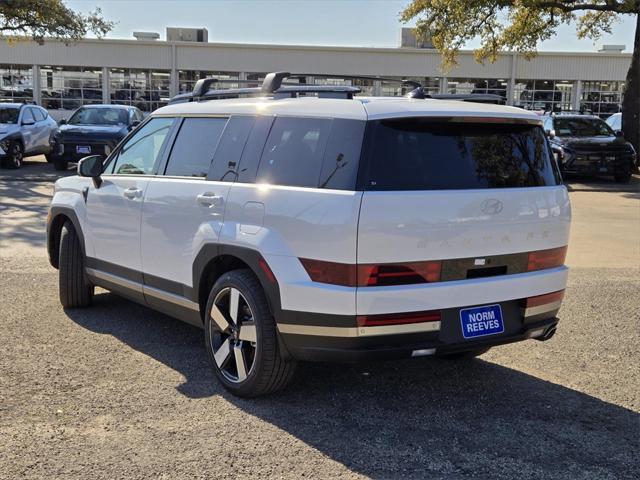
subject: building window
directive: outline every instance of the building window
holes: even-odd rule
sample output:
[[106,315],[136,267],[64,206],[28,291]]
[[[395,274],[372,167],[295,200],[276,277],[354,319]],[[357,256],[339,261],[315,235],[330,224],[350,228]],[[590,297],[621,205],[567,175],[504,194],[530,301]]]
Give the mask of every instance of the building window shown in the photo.
[[493,94],[498,95],[506,99],[507,96],[508,80],[504,79],[480,79],[458,78],[450,78],[447,82],[447,92],[451,94]]
[[151,112],[167,104],[170,98],[170,71],[165,71],[134,69],[110,69],[110,99],[111,103],[116,104],[133,105],[145,112]]
[[426,93],[430,94],[439,93],[440,89],[440,78],[420,77],[385,77],[391,80],[397,80],[397,83],[383,80],[381,80],[381,89],[380,94],[383,96],[402,96],[407,94],[414,89],[412,86],[402,84],[403,80],[416,82],[421,84]]
[[239,82],[240,72],[200,71],[202,70],[180,70],[178,73],[178,93],[191,93],[196,83],[199,79],[210,78],[217,78],[219,81],[213,84],[211,88],[218,89],[222,89],[237,88],[246,86],[244,82]]
[[625,82],[615,81],[584,81],[582,84],[582,91],[580,104],[582,109],[589,111],[604,118],[621,111],[624,87]]
[[[293,82],[304,83],[312,85],[346,86],[353,86],[361,89],[360,95],[372,96],[374,93],[374,80],[368,79],[351,78],[331,77],[320,77],[308,76],[301,79],[291,79]],[[290,80],[286,81],[290,83]]]
[[573,82],[562,80],[524,80],[518,79],[514,88],[513,97],[513,105],[530,110],[551,111],[558,112],[563,111],[572,110]]
[[0,102],[18,102],[33,99],[32,71],[30,67],[15,65],[6,65],[0,64],[0,73],[1,77],[0,84]]
[[73,110],[83,105],[103,103],[102,98],[102,71],[100,67],[81,67],[41,66],[40,71],[40,83],[42,106],[48,109],[58,109]]

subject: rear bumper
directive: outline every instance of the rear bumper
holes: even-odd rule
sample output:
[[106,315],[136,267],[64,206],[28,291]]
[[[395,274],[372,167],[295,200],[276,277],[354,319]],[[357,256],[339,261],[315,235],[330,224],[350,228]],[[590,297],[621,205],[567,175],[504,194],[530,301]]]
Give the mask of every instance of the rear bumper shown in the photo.
[[[504,329],[502,333],[465,340],[462,334],[459,311],[469,307],[450,308],[441,311],[441,321],[421,324],[398,325],[394,334],[393,327],[372,327],[362,329],[357,326],[355,317],[344,316],[309,314],[298,312],[283,312],[283,318],[278,320],[278,329],[287,352],[295,359],[310,361],[354,362],[381,359],[404,358],[443,354],[484,348],[536,338],[548,338],[555,330],[558,320],[556,316],[560,307],[560,302],[525,310],[522,300],[499,302],[503,313]],[[384,328],[388,330],[375,331]]]

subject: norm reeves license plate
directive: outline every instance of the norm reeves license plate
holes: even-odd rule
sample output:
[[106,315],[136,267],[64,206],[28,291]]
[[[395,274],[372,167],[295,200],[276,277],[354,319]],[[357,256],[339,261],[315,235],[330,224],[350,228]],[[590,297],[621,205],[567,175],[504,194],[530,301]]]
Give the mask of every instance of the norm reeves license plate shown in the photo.
[[91,147],[89,146],[76,146],[76,153],[81,154],[90,154],[91,152]]
[[470,308],[460,310],[460,318],[463,336],[466,339],[502,333],[504,332],[504,324],[500,305],[497,304]]

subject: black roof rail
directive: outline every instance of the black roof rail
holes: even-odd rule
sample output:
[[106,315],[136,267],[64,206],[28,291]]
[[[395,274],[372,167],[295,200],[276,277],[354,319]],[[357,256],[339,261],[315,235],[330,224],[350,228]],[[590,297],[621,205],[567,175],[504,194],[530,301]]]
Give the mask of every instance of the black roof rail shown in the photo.
[[306,85],[302,84],[302,85],[280,87],[280,88],[273,92],[277,97],[296,97],[301,93],[317,93],[319,98],[343,98],[352,99],[354,94],[361,92],[360,87],[348,86],[320,85]]
[[321,98],[343,98],[352,99],[353,95],[360,92],[360,88],[352,86],[314,85],[299,84],[293,83],[287,84],[283,81],[288,78],[296,78],[301,76],[300,74],[294,75],[288,72],[273,72],[266,75],[261,87],[253,87],[222,89],[210,89],[211,85],[218,83],[255,83],[255,81],[238,80],[222,81],[215,78],[200,79],[196,83],[192,92],[177,95],[171,98],[169,104],[228,98],[237,98],[241,96],[273,96],[277,98],[296,97],[300,94],[315,93]]
[[432,98],[418,81],[413,80],[361,75],[349,75],[302,73],[293,73],[282,71],[276,71],[266,75],[261,87],[251,87],[224,89],[211,89],[212,85],[220,83],[240,84],[244,83],[255,84],[257,80],[218,79],[214,77],[197,80],[192,92],[177,95],[171,98],[170,104],[177,103],[227,98],[237,98],[241,96],[273,96],[277,98],[290,97],[296,97],[302,94],[315,93],[322,98],[341,98],[352,99],[354,95],[361,92],[361,88],[349,85],[312,85],[301,83],[286,83],[285,79],[300,79],[308,77],[329,78],[338,78],[352,80],[370,80],[405,85],[414,88],[407,96],[411,98]]
[[285,78],[291,77],[291,72],[285,72],[281,71],[279,72],[273,72],[266,75],[262,85],[262,91],[265,93],[273,93],[281,87],[282,83]]

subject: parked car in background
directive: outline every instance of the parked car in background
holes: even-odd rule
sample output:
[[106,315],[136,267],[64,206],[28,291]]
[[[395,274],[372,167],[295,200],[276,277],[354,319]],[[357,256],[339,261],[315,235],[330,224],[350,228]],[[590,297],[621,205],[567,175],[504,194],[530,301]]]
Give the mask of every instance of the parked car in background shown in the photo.
[[76,110],[67,121],[62,120],[60,127],[54,136],[53,155],[54,166],[58,170],[64,170],[68,168],[69,162],[77,162],[80,158],[90,155],[99,155],[105,158],[125,136],[143,120],[143,114],[137,107],[121,105],[86,105]]
[[632,145],[624,139],[621,131],[616,132],[603,120],[595,115],[565,114],[556,115],[552,114],[544,116],[544,128],[549,137],[554,154],[563,173],[578,173],[612,175],[617,182],[624,183],[628,182],[635,167],[636,153]]
[[19,168],[22,164],[24,157],[28,156],[44,154],[50,159],[51,143],[51,138],[57,127],[57,123],[50,117],[45,109],[35,105],[15,103],[0,104],[0,164],[5,168]]
[[616,113],[607,118],[606,122],[611,128],[615,132],[622,131],[622,113]]

